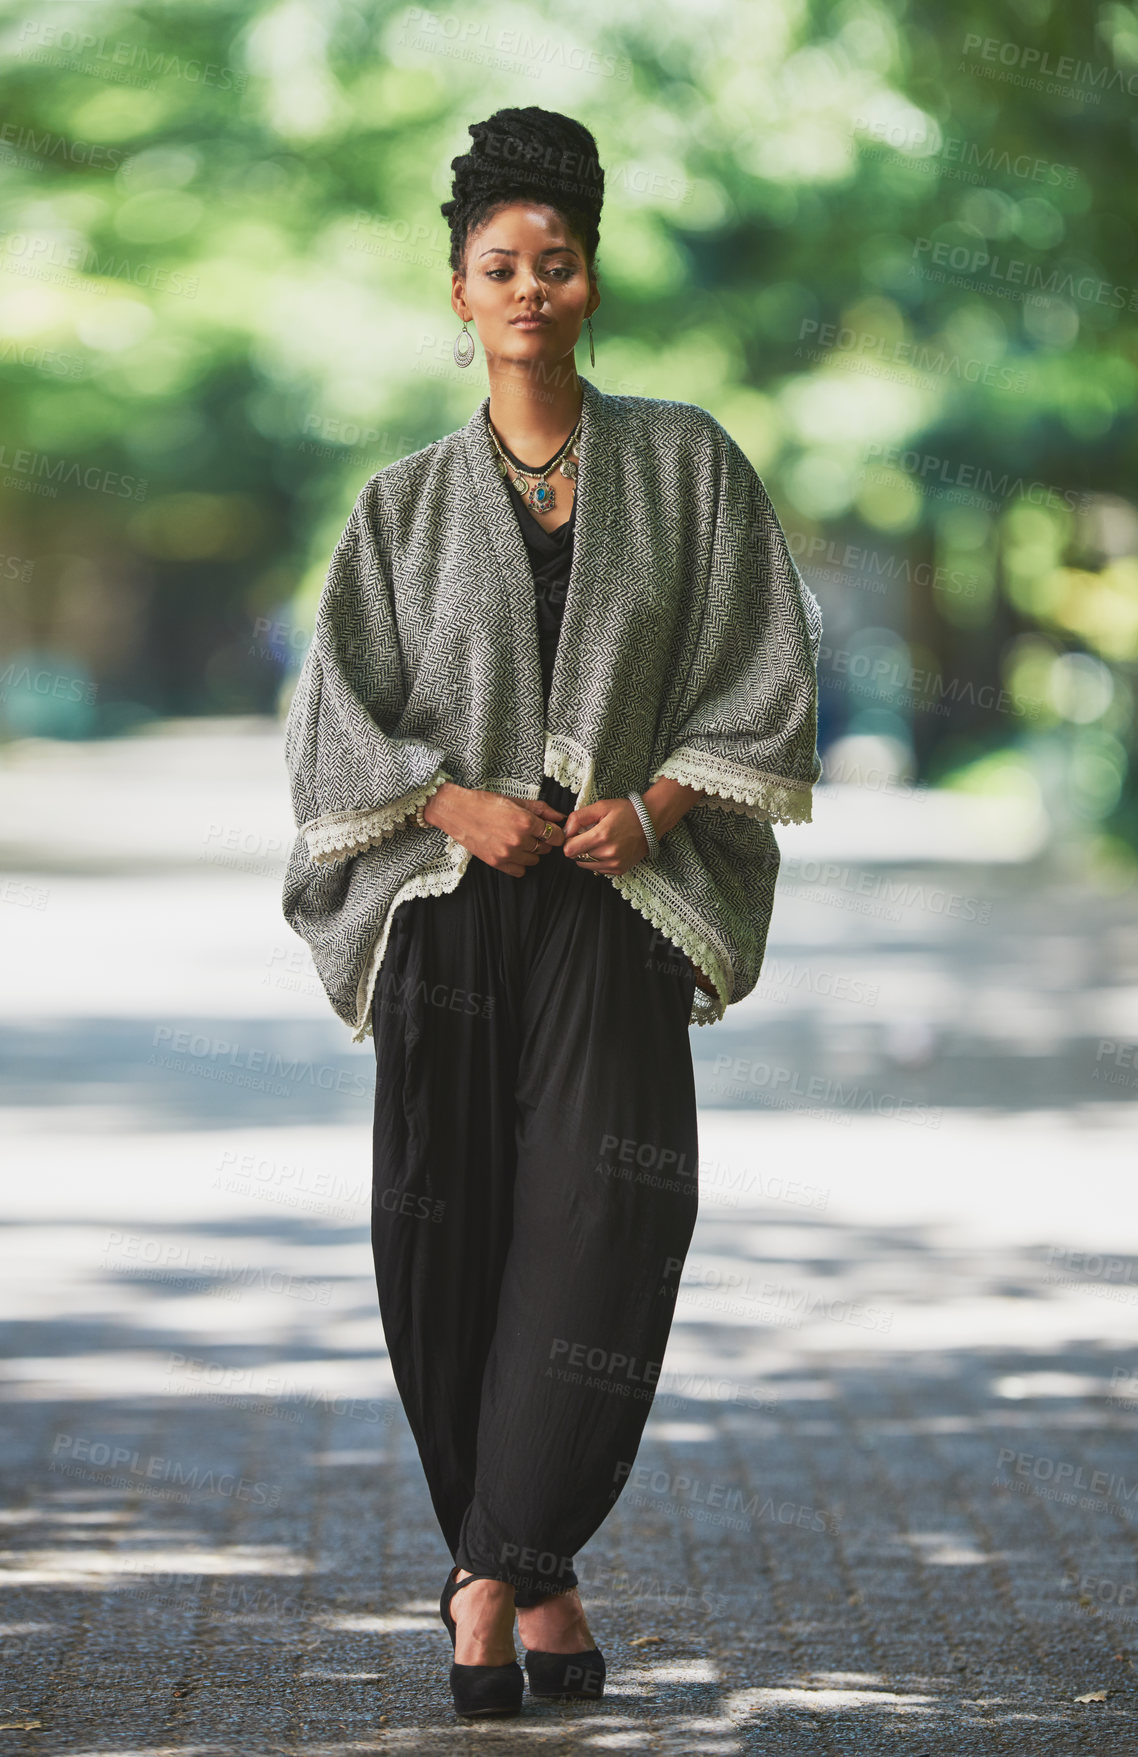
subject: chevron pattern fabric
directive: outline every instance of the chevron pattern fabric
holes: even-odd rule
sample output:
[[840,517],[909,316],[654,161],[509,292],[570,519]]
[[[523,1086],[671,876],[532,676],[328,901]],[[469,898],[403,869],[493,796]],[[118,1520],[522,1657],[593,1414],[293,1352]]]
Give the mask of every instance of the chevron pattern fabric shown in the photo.
[[401,901],[453,890],[473,856],[421,814],[442,781],[536,799],[547,773],[577,793],[577,805],[643,790],[664,775],[707,793],[663,839],[659,854],[617,877],[600,874],[713,980],[715,997],[696,987],[691,1022],[712,1023],[753,989],[760,975],[780,859],[772,824],[810,821],[812,789],[822,773],[815,740],[820,609],[799,575],[767,493],[748,459],[715,418],[697,405],[605,393],[584,379],[574,554],[547,712],[543,704],[533,573],[488,433],[486,396],[465,426],[379,471],[365,484],[331,559],[311,642],[287,715],[285,750],[297,831],[282,888],[285,919],[307,943],[333,1009],[361,1041],[370,1031],[370,1002],[394,913]]

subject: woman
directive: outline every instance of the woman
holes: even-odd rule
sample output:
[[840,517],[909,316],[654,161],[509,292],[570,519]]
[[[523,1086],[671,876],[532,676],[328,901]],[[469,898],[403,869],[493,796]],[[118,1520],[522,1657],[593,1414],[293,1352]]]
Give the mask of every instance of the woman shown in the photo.
[[512,1634],[516,1614],[532,1694],[600,1696],[605,1673],[578,1595],[574,1559],[616,1501],[632,1466],[653,1395],[696,1214],[696,1107],[688,1024],[714,1022],[758,981],[778,864],[772,821],[808,821],[815,780],[817,606],[800,579],[760,480],[720,424],[696,405],[605,394],[575,372],[574,346],[601,301],[594,267],[604,183],[591,133],[568,117],[528,107],[471,126],[472,152],[452,161],[452,306],[462,321],[454,359],[468,365],[478,332],[491,390],[464,427],[379,472],[364,488],[334,554],[287,724],[286,744],[298,834],[284,885],[285,916],[308,943],[335,1011],[376,1047],[372,1248],[391,1366],[452,1558],[439,1607],[455,1645],[450,1680],[459,1713],[517,1713],[523,1689]]

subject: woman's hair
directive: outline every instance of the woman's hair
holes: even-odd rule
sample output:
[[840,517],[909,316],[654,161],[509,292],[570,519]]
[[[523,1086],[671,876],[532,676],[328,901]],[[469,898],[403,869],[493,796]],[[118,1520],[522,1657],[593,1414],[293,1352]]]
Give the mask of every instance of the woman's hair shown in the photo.
[[583,125],[562,114],[533,107],[499,110],[486,121],[468,125],[473,144],[470,151],[452,159],[452,199],[440,206],[451,230],[450,267],[462,273],[469,236],[495,211],[521,198],[553,207],[585,246],[588,269],[592,273],[599,240],[599,223],[605,181],[593,135]]

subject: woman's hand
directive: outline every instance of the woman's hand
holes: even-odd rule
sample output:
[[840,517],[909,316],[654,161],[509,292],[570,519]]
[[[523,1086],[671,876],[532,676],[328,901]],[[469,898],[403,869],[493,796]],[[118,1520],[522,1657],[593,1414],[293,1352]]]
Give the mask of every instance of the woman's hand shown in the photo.
[[[648,844],[639,817],[631,801],[625,798],[595,801],[570,813],[565,824],[564,854],[570,858],[587,851],[595,857],[588,862],[578,861],[584,871],[620,875],[648,855]],[[717,998],[717,989],[706,973],[689,959],[697,987]],[[687,789],[694,799],[703,796]]]
[[[648,843],[638,815],[629,799],[609,799],[595,801],[571,811],[564,825],[566,839],[562,850],[567,857],[575,858],[583,871],[619,876],[648,856]],[[580,856],[587,852],[592,856],[588,861],[581,860]]]
[[[423,811],[424,821],[442,829],[484,863],[511,876],[522,876],[527,868],[537,864],[542,855],[565,841],[561,821],[566,814],[541,799],[517,800],[489,791],[465,788],[454,782],[444,782],[428,800]],[[543,839],[547,823],[551,826]]]
[[[564,851],[569,858],[588,851],[594,858],[581,863],[583,870],[618,876],[645,858],[649,851],[646,837],[631,799],[621,798],[595,801],[570,813],[564,826],[569,844]],[[668,778],[659,778],[641,795],[660,842],[705,795],[702,791]]]

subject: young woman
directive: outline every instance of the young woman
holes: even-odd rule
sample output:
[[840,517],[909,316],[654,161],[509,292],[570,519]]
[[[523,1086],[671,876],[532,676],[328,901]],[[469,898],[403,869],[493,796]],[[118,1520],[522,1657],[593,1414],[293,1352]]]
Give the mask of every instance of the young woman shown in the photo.
[[469,365],[475,326],[491,389],[464,427],[379,472],[364,488],[334,554],[287,724],[286,745],[298,832],[284,885],[285,916],[308,943],[335,1011],[376,1047],[373,1243],[379,1303],[393,1371],[453,1566],[439,1604],[455,1648],[449,1679],[460,1714],[516,1714],[524,1687],[512,1636],[516,1615],[532,1694],[600,1696],[606,1671],[581,1605],[573,1559],[613,1507],[632,1468],[659,1374],[696,1213],[698,1144],[689,1023],[712,1023],[756,986],[779,862],[772,821],[807,821],[820,766],[815,745],[819,609],[799,577],[762,484],[741,451],[708,412],[688,403],[606,394],[576,373],[574,347],[601,302],[595,267],[604,182],[592,134],[568,117],[528,107],[471,126],[472,151],[452,161],[452,305],[462,322],[454,359]]

